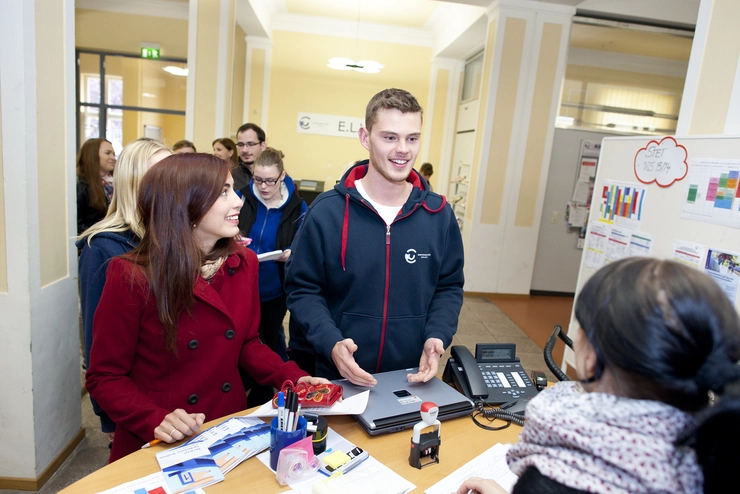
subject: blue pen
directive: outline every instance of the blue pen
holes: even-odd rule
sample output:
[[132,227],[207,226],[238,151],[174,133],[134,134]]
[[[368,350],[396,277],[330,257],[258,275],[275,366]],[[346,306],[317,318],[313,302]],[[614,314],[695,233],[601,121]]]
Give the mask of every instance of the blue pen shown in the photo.
[[284,430],[284,411],[285,401],[284,394],[281,390],[278,394],[278,410],[277,408],[278,428],[280,430]]

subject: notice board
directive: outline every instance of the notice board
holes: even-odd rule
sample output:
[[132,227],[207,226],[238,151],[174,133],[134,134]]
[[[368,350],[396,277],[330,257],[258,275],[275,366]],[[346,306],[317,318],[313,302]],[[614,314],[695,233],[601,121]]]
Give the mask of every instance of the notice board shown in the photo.
[[[641,137],[607,137],[602,140],[601,153],[590,210],[585,244],[578,275],[576,298],[584,285],[599,267],[623,257],[638,255],[677,260],[709,274],[717,281],[736,306],[740,308],[740,192],[740,136]],[[566,350],[563,365],[574,365],[574,353]],[[573,310],[567,333],[575,331],[578,326]]]

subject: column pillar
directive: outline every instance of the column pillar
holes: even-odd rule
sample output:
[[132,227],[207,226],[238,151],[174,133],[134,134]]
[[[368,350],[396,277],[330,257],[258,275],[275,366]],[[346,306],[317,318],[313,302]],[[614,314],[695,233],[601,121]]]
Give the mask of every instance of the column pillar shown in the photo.
[[497,293],[528,294],[532,278],[543,199],[547,178],[554,128],[565,69],[571,19],[575,12],[574,8],[541,2],[522,0],[499,0],[488,10],[488,26],[475,148],[462,238],[466,244],[465,291]]
[[740,134],[740,32],[736,25],[740,15],[740,2],[733,0],[701,0],[695,33],[676,131],[676,135],[709,134]]
[[186,108],[186,135],[200,151],[210,152],[212,141],[216,138],[229,136],[232,108],[232,78],[235,20],[235,0],[220,0],[216,1],[190,0],[189,15],[188,65],[189,69]]
[[0,168],[0,312],[0,397],[0,489],[39,490],[84,436],[81,424],[80,393],[80,350],[76,250],[72,241],[76,235],[75,174],[75,105],[74,0],[5,0],[0,5]]
[[464,68],[464,61],[439,57],[435,57],[432,61],[431,65],[429,98],[424,108],[424,131],[423,146],[420,158],[417,162],[417,168],[424,162],[430,162],[434,167],[434,174],[431,180],[434,191],[442,193],[447,189],[443,186],[449,178],[454,140],[455,130],[455,122]]
[[246,66],[244,89],[243,123],[251,122],[256,124],[267,132],[267,128],[269,93],[272,47],[273,43],[270,39],[262,37],[246,36],[247,47]]

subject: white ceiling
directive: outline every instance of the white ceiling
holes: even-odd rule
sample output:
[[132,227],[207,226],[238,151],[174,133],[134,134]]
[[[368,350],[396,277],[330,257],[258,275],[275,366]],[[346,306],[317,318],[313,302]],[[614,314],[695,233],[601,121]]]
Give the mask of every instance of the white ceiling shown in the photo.
[[[495,2],[515,4],[526,0],[241,0],[236,0],[238,22],[249,36],[270,37],[273,29],[286,30],[430,46],[435,56],[464,59],[480,50],[484,42],[487,25],[486,10]],[[647,33],[638,34],[622,29],[574,24],[572,31],[572,43],[581,48],[677,60],[688,60],[691,42],[689,38],[676,38],[675,43],[658,43],[660,35]],[[580,11],[686,26],[694,26],[700,0],[538,0],[547,3],[575,7]],[[185,0],[76,0],[77,8],[105,10],[187,19],[189,2]]]

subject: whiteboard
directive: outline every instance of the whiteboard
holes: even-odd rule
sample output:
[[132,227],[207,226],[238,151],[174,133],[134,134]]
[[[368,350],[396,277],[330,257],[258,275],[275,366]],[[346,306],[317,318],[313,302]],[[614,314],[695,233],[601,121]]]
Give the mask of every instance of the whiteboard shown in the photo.
[[[706,247],[740,253],[740,228],[726,225],[734,222],[732,218],[715,218],[713,223],[710,215],[704,215],[704,221],[684,217],[691,205],[687,203],[692,182],[697,182],[698,171],[708,169],[706,163],[715,162],[722,163],[736,161],[740,165],[740,136],[721,136],[651,137],[640,136],[636,137],[607,137],[602,140],[601,154],[589,216],[589,228],[579,270],[576,292],[577,297],[585,283],[598,270],[590,266],[588,258],[592,226],[596,220],[604,214],[602,193],[606,184],[635,184],[643,194],[639,220],[639,231],[652,236],[652,257],[670,259],[674,257],[674,241],[679,240],[697,243]],[[662,186],[656,182],[645,184],[638,180],[635,163],[638,153],[664,140],[671,139],[685,148],[687,168],[684,178],[677,180],[670,185]],[[563,365],[574,366],[574,353],[566,348]],[[574,305],[568,330],[571,334],[578,328]],[[728,214],[739,220],[734,223],[740,227],[740,211],[732,210]],[[740,199],[735,199],[732,208],[738,208]],[[736,308],[740,309],[737,299],[735,299]],[[702,217],[698,213],[693,217]]]

